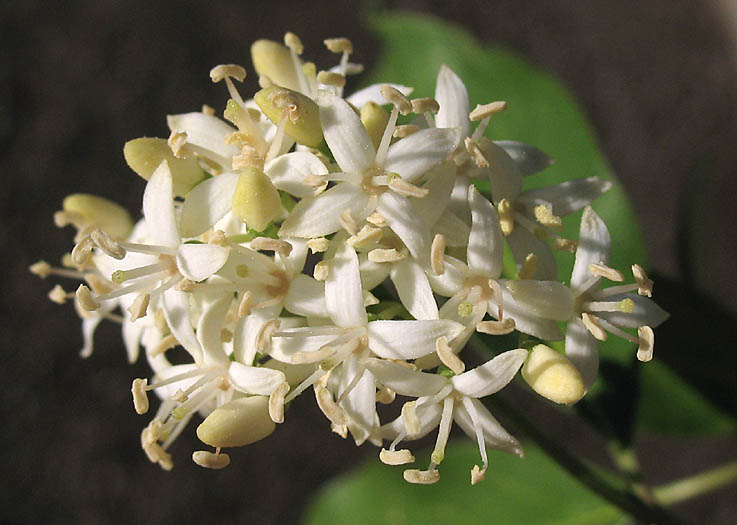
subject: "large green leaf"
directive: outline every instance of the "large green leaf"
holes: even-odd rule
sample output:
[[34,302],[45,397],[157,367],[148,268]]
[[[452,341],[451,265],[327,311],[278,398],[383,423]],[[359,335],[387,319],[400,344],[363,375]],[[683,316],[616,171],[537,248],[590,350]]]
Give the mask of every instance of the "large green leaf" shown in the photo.
[[[645,248],[631,205],[603,156],[585,116],[561,82],[535,68],[520,58],[501,49],[481,45],[461,29],[433,18],[407,14],[383,13],[371,17],[371,23],[383,43],[381,57],[364,83],[397,82],[415,87],[413,96],[433,96],[437,74],[441,64],[450,66],[466,83],[472,105],[505,99],[509,105],[506,111],[494,117],[486,134],[495,139],[518,140],[533,144],[557,159],[556,163],[542,173],[526,178],[525,185],[530,188],[555,184],[574,178],[596,176],[613,181],[615,188],[594,202],[593,206],[608,225],[612,238],[612,265],[628,275],[631,263],[645,261]],[[663,432],[713,432],[723,430],[728,422],[702,396],[661,363],[637,364],[646,370],[641,379],[652,382],[640,388],[638,422],[651,430]],[[635,352],[635,346],[617,337],[611,337],[601,346],[602,360],[615,362],[624,374]],[[571,254],[562,253],[558,255],[560,280],[568,281],[573,263]],[[580,214],[566,218],[563,236],[577,238]],[[692,408],[681,412],[674,406],[672,415],[661,402],[667,398],[678,399],[680,405]],[[601,378],[592,395],[606,389]],[[626,383],[631,377],[623,377],[614,384]]]
[[622,515],[618,509],[590,491],[576,480],[560,469],[538,449],[526,445],[524,459],[498,452],[491,454],[489,470],[484,481],[475,486],[470,486],[470,468],[479,462],[478,450],[469,440],[448,445],[445,459],[440,467],[441,479],[433,486],[419,486],[406,483],[402,477],[402,467],[391,467],[381,464],[377,458],[370,460],[353,472],[335,479],[322,488],[317,498],[308,510],[306,522],[313,525],[349,523],[353,525],[387,525],[420,524],[426,525],[455,523],[467,525],[495,523],[558,524],[604,524],[621,522]]

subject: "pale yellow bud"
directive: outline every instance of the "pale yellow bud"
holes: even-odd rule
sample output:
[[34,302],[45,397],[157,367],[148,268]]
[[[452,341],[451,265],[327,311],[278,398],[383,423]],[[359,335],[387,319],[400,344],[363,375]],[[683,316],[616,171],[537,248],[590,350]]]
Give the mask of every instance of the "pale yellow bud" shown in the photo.
[[129,167],[147,181],[162,161],[167,160],[172,176],[174,193],[178,196],[185,196],[193,187],[204,179],[205,174],[194,156],[183,158],[175,157],[166,139],[158,138],[147,138],[143,137],[129,141],[124,145],[124,156]]
[[257,73],[269,78],[273,84],[294,90],[299,89],[299,81],[295,70],[290,51],[287,47],[277,42],[269,40],[261,39],[253,43],[251,47],[252,62]]
[[537,344],[531,351],[522,369],[522,376],[534,391],[546,398],[559,404],[573,404],[580,400],[586,392],[583,380],[577,368],[563,355],[543,344]]
[[232,401],[214,410],[199,426],[196,432],[199,439],[210,446],[222,448],[244,446],[261,440],[270,435],[275,430],[276,425],[269,416],[269,398],[265,396],[251,396]]
[[254,167],[248,167],[240,174],[232,199],[232,211],[238,219],[257,231],[262,231],[281,213],[281,201],[278,191],[265,173]]
[[254,100],[263,112],[274,124],[278,125],[284,120],[284,129],[285,133],[301,144],[317,148],[323,141],[323,136],[317,104],[310,98],[295,91],[276,86],[271,86],[261,90],[254,95]]
[[389,116],[383,108],[374,102],[368,102],[360,109],[360,118],[363,125],[366,129],[370,138],[375,148],[378,148],[389,119]]
[[71,194],[65,198],[62,205],[64,212],[75,214],[83,219],[85,226],[96,228],[106,232],[111,238],[124,239],[128,237],[133,225],[130,215],[126,209],[110,200],[90,194]]

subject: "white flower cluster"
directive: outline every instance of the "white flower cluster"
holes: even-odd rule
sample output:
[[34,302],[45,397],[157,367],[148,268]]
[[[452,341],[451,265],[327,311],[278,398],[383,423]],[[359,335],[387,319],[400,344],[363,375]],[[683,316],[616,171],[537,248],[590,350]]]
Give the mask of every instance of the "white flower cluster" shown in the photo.
[[[42,277],[52,274],[85,281],[73,294],[56,285],[49,296],[57,303],[72,299],[83,322],[84,356],[91,354],[94,329],[103,318],[120,321],[129,359],[135,362],[142,346],[154,377],[132,381],[133,402],[139,415],[149,411],[148,391],[155,391],[162,403],[140,437],[144,452],[166,470],[173,466],[167,449],[197,413],[203,417],[196,436],[215,451],[196,451],[192,460],[207,468],[223,468],[231,459],[221,449],[246,445],[268,436],[284,418],[285,405],[310,388],[336,434],[381,446],[380,460],[393,466],[414,462],[412,452],[397,445],[439,429],[429,468],[404,470],[404,478],[411,483],[435,483],[453,420],[478,443],[483,465],[472,467],[472,484],[485,477],[488,447],[522,455],[521,447],[479,400],[504,388],[520,370],[532,389],[554,402],[570,404],[579,400],[594,382],[598,366],[597,341],[613,334],[639,344],[638,356],[643,362],[652,358],[653,328],[668,316],[650,298],[652,285],[639,265],[632,268],[635,283],[602,288],[602,280],[623,281],[622,274],[608,266],[610,239],[606,226],[588,204],[611,186],[595,177],[523,192],[522,179],[545,169],[553,161],[537,148],[517,142],[494,142],[482,136],[492,116],[507,106],[498,101],[470,109],[468,94],[460,78],[445,65],[439,70],[435,98],[410,99],[411,87],[377,84],[343,98],[346,76],[362,69],[349,61],[352,43],[344,38],[325,40],[326,47],[340,56],[339,65],[325,72],[301,60],[302,43],[289,32],[284,44],[262,40],[252,45],[252,58],[262,89],[245,101],[233,83],[245,79],[245,69],[229,64],[211,70],[213,82],[224,81],[230,94],[222,121],[212,110],[168,116],[169,139],[143,138],[127,142],[124,152],[129,166],[148,182],[143,196],[143,218],[134,225],[125,210],[106,199],[84,194],[67,196],[55,222],[77,227],[76,245],[59,269],[40,261],[30,269]],[[495,336],[516,331],[541,340],[565,340],[565,356],[542,343],[507,351],[468,372],[459,353],[476,331]],[[575,252],[575,265],[569,286],[558,281],[553,248]],[[578,241],[560,237],[562,217],[584,208]],[[402,415],[383,425],[376,404],[391,404],[400,395]],[[517,275],[502,277],[505,243],[516,261]],[[188,363],[172,364],[166,353],[180,345],[188,354]],[[484,195],[472,181],[488,181],[492,194]]]

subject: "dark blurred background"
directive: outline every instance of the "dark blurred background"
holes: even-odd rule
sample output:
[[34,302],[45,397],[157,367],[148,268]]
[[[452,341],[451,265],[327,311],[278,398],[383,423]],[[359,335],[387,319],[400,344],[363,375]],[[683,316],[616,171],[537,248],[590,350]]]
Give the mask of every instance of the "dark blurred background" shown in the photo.
[[[656,298],[675,318],[660,329],[658,355],[678,369],[681,354],[730,355],[735,348],[737,225],[737,10],[732,0],[591,0],[507,0],[450,2],[392,1],[376,3],[284,2],[266,7],[254,2],[119,2],[95,1],[3,3],[0,7],[0,134],[2,226],[0,232],[2,311],[2,486],[0,504],[3,522],[195,522],[295,523],[319,484],[376,452],[366,446],[360,449],[330,433],[310,396],[302,396],[273,437],[231,454],[234,464],[219,473],[198,468],[188,458],[197,444],[193,425],[172,447],[176,468],[169,474],[150,464],[138,446],[139,431],[149,420],[133,413],[129,392],[131,378],[147,375],[145,364],[127,366],[116,326],[103,325],[97,334],[95,355],[84,361],[76,356],[82,340],[73,308],[55,306],[44,297],[54,284],[27,274],[27,267],[41,257],[53,262],[71,247],[72,231],[54,229],[51,217],[67,193],[86,192],[110,197],[136,212],[145,185],[126,166],[121,151],[125,141],[140,136],[168,136],[165,114],[198,110],[203,102],[220,108],[226,97],[224,87],[210,83],[208,70],[217,63],[241,63],[251,72],[249,44],[260,37],[280,40],[285,30],[297,31],[317,65],[333,61],[321,44],[325,37],[348,36],[355,42],[355,59],[370,69],[380,51],[377,40],[361,23],[366,8],[394,8],[432,14],[464,26],[483,42],[507,47],[563,80],[589,116],[606,156],[633,199],[650,251],[649,267],[656,276]],[[654,483],[686,475],[737,456],[733,438],[667,439],[644,435],[637,438],[646,473]],[[676,507],[680,515],[693,522],[730,523],[737,521],[737,490],[732,486]],[[733,410],[737,392],[729,391],[729,383],[696,376],[690,377],[695,386],[711,386],[712,399],[725,410]],[[733,358],[725,374],[735,374]],[[254,74],[244,90],[255,87]]]

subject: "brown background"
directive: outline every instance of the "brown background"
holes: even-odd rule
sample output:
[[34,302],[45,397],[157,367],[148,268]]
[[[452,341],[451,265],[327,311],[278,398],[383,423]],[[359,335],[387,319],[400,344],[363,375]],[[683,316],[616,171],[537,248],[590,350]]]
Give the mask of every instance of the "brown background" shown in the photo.
[[[44,299],[52,284],[27,275],[26,267],[40,257],[53,261],[71,246],[71,232],[54,230],[51,217],[65,194],[82,191],[108,196],[136,211],[144,186],[124,165],[122,143],[137,136],[167,136],[164,115],[223,103],[224,89],[211,84],[207,74],[212,65],[237,61],[250,68],[248,52],[251,41],[263,37],[279,40],[284,30],[297,31],[315,62],[325,63],[322,38],[349,35],[357,49],[356,59],[370,68],[378,53],[378,42],[361,27],[359,3],[285,2],[264,9],[261,4],[215,0],[204,2],[64,2],[20,2],[0,7],[0,154],[2,171],[0,251],[3,255],[1,328],[3,360],[1,371],[3,427],[1,517],[13,522],[220,522],[295,523],[306,501],[319,484],[375,451],[356,447],[331,435],[310,398],[300,399],[277,434],[234,455],[235,464],[219,474],[201,470],[186,459],[197,442],[190,431],[174,445],[175,471],[167,474],[149,464],[136,444],[144,420],[133,413],[128,392],[131,377],[147,375],[145,365],[127,366],[115,326],[99,330],[95,355],[85,362],[76,358],[81,336],[71,307],[60,308]],[[650,268],[660,276],[655,294],[675,316],[659,333],[658,355],[675,367],[698,372],[698,359],[721,358],[727,363],[718,378],[692,372],[689,379],[698,386],[709,386],[712,398],[725,409],[735,412],[733,315],[737,310],[737,281],[734,277],[737,176],[737,46],[730,20],[710,3],[679,0],[566,1],[501,0],[452,2],[395,1],[380,5],[436,14],[465,26],[484,42],[506,45],[560,78],[576,96],[591,119],[608,159],[632,196],[650,248]],[[661,439],[643,434],[638,440],[648,478],[656,482],[689,474],[737,455],[733,438]],[[693,522],[734,523],[737,492],[733,486],[679,507],[678,511]],[[707,290],[718,302],[691,293],[695,284]],[[560,424],[560,437],[580,432]]]

